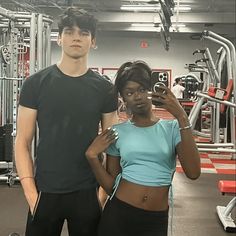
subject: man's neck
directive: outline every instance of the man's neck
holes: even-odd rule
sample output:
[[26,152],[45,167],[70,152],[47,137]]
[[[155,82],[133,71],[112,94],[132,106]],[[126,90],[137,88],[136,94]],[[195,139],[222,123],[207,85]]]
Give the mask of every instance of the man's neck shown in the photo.
[[82,75],[86,73],[88,69],[87,64],[87,60],[83,59],[85,58],[75,59],[66,59],[62,57],[62,58],[57,64],[58,67],[63,73],[72,77],[77,77]]

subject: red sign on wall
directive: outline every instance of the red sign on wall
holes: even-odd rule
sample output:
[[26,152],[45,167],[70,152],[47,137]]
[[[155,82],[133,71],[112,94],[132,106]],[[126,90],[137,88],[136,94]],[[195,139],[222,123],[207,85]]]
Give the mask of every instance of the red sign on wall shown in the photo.
[[141,41],[140,45],[142,49],[143,48],[147,48],[149,46],[147,41],[143,41],[145,40]]

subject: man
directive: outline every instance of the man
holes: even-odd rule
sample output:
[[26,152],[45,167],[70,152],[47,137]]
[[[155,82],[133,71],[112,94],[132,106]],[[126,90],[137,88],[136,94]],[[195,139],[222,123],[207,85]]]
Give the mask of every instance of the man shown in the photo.
[[[26,80],[21,91],[18,114],[16,144],[15,148],[16,154],[16,166],[26,199],[29,205],[29,211],[26,229],[26,236],[60,236],[64,221],[67,220],[68,231],[70,236],[95,236],[101,210],[97,196],[97,183],[86,159],[85,152],[92,141],[97,135],[100,120],[103,130],[117,122],[117,97],[114,92],[112,84],[88,68],[87,61],[90,48],[95,47],[96,19],[84,11],[71,7],[66,10],[60,17],[58,43],[62,50],[61,60],[55,65],[50,66],[36,73]],[[35,131],[36,121],[39,128],[39,139],[35,163],[31,157],[31,144]]]
[[175,83],[176,83],[174,87],[171,89],[173,90],[171,90],[177,99],[183,99],[183,93],[185,89],[186,88],[182,86],[182,79],[179,77],[175,79]]

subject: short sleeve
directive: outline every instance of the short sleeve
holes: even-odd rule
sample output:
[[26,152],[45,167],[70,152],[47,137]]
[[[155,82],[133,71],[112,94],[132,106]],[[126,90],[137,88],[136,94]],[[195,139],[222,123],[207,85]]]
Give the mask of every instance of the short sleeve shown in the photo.
[[30,78],[26,79],[23,84],[21,88],[19,100],[19,104],[25,107],[31,108],[33,109],[37,109],[38,105],[38,101],[37,97],[38,91],[36,91],[35,78],[34,80],[31,76]]
[[114,111],[117,110],[118,106],[118,94],[115,89],[113,84],[110,82],[106,81],[107,85],[106,91],[106,95],[104,101],[103,107],[102,109],[102,113],[109,113]]
[[109,155],[114,156],[118,156],[116,157],[120,156],[120,154],[119,150],[116,145],[116,141],[115,143],[113,143],[109,146],[105,152]]
[[172,125],[173,133],[173,144],[175,148],[180,141],[181,143],[181,135],[179,129],[179,125],[177,120],[173,120],[173,127]]

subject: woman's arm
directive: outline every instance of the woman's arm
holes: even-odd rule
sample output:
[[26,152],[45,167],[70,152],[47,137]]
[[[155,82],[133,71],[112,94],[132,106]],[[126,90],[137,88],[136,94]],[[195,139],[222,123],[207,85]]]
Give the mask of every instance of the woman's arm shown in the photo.
[[181,141],[176,148],[179,159],[183,169],[187,177],[193,179],[197,179],[200,175],[201,171],[200,166],[200,157],[192,133],[191,126],[189,122],[188,117],[186,113],[181,105],[172,92],[167,87],[161,86],[159,90],[158,88],[158,92],[152,93],[152,100],[160,103],[163,105],[159,106],[170,112],[178,121],[180,129],[181,137]]
[[201,171],[200,166],[200,158],[196,144],[193,137],[191,128],[184,129],[180,129],[190,125],[188,119],[187,115],[182,115],[184,116],[180,116],[177,118],[179,123],[181,137],[181,141],[177,146],[176,148],[178,156],[179,159],[182,167],[187,177],[191,179],[197,179],[200,175]]
[[105,168],[104,168],[98,158],[94,158],[89,156],[87,156],[89,163],[92,169],[97,180],[100,185],[106,192],[109,196],[112,192],[112,191],[116,176],[117,176],[120,171],[120,166],[119,162],[120,158],[118,157],[107,156],[107,163],[109,166],[108,172]]

